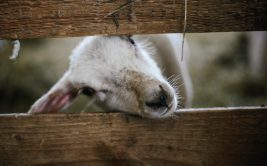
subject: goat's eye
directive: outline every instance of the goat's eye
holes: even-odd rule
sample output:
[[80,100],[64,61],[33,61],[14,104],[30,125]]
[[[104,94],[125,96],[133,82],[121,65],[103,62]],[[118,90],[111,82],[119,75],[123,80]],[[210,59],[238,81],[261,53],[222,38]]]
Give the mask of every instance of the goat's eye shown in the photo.
[[93,88],[87,87],[83,87],[82,89],[82,93],[87,96],[91,96],[96,92]]

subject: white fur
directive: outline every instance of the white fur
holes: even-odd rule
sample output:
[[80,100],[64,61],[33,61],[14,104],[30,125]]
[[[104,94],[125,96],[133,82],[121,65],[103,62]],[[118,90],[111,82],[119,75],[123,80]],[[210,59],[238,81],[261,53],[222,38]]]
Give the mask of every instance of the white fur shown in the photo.
[[[45,103],[55,94],[59,93],[57,89],[62,89],[67,92],[72,88],[80,89],[84,87],[89,87],[95,90],[94,96],[97,100],[97,102],[109,109],[114,109],[141,115],[141,116],[153,118],[160,118],[169,116],[177,109],[178,101],[177,93],[183,95],[187,98],[187,107],[190,99],[190,89],[191,84],[186,67],[186,62],[180,64],[178,56],[180,50],[177,46],[181,43],[181,38],[176,34],[164,34],[166,35],[142,36],[134,36],[135,46],[130,42],[127,37],[111,36],[86,37],[74,50],[70,59],[70,67],[62,79],[45,95],[32,106],[30,112],[46,112],[42,110],[37,111],[40,106],[46,107]],[[182,76],[182,81],[187,84],[181,88],[181,91],[173,87],[162,74],[160,67],[164,67],[164,60],[169,57],[172,57],[164,69],[173,68],[175,72],[171,74],[166,69],[168,77],[173,74],[178,76]],[[169,107],[151,107],[145,103],[158,101],[159,96],[164,96],[164,100]],[[154,61],[160,59],[161,56],[161,61],[160,66]],[[165,53],[159,51],[161,50],[167,51]]]
[[[104,88],[102,87],[109,89],[109,85],[105,85],[105,82],[103,82],[104,76],[108,77],[114,74],[119,72],[125,68],[132,70],[139,71],[141,67],[142,72],[148,75],[155,77],[160,80],[164,80],[159,69],[156,64],[149,56],[149,52],[148,52],[142,48],[138,51],[141,59],[135,57],[136,51],[134,47],[128,43],[118,37],[86,37],[73,52],[73,53],[70,59],[70,69],[72,73],[71,78],[74,82],[78,82],[84,84],[88,83],[97,89]],[[138,49],[141,46],[137,45]],[[94,80],[91,79],[93,76]]]

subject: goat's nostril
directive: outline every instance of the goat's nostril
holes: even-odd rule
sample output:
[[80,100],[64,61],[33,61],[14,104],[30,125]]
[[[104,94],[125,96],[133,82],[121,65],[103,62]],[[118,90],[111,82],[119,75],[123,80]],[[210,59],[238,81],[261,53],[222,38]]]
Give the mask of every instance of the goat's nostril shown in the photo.
[[166,96],[163,94],[161,94],[160,97],[160,101],[161,105],[167,107],[167,105]]
[[151,101],[145,102],[146,106],[150,107],[154,109],[156,109],[164,107],[168,107],[167,103],[167,99],[165,94],[163,93],[160,94],[160,95],[155,98],[155,99]]

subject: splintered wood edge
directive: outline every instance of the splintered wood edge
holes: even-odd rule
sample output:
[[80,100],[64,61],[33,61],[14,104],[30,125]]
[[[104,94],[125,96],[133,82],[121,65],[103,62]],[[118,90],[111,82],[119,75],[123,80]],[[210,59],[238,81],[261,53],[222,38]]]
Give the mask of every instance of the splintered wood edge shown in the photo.
[[[267,106],[260,106],[256,107],[252,106],[247,106],[245,107],[222,107],[202,108],[188,108],[180,109],[175,112],[175,115],[186,114],[193,114],[198,113],[196,114],[215,113],[229,113],[233,112],[234,113],[237,111],[253,111],[250,113],[255,113],[258,111],[267,111]],[[132,116],[129,114],[121,112],[98,112],[74,113],[70,113],[58,112],[60,113],[41,114],[36,114],[34,115],[26,113],[14,113],[4,114],[0,114],[0,120],[2,116],[3,117],[12,117],[16,118],[23,117],[32,117],[36,116],[40,117],[59,116],[57,117],[72,116],[89,116],[89,117],[93,115],[114,115],[123,114]],[[132,115],[135,116],[137,115]]]

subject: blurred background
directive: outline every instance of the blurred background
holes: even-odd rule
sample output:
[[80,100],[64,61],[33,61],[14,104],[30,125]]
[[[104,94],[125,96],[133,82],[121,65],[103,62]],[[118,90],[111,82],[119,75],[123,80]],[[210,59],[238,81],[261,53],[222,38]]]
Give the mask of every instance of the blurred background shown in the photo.
[[[267,105],[267,32],[249,32],[243,33],[239,33],[216,33],[194,34],[186,34],[186,38],[191,51],[191,56],[188,64],[194,88],[194,96],[193,107],[217,107],[240,106],[258,106]],[[83,38],[58,38],[56,39],[41,39],[21,40],[21,48],[18,59],[14,61],[8,59],[12,52],[13,44],[9,41],[0,41],[0,113],[27,112],[31,105],[36,100],[43,94],[61,77],[68,67],[69,59],[72,50]],[[81,96],[67,111],[90,111],[98,108],[88,107],[86,98]]]

